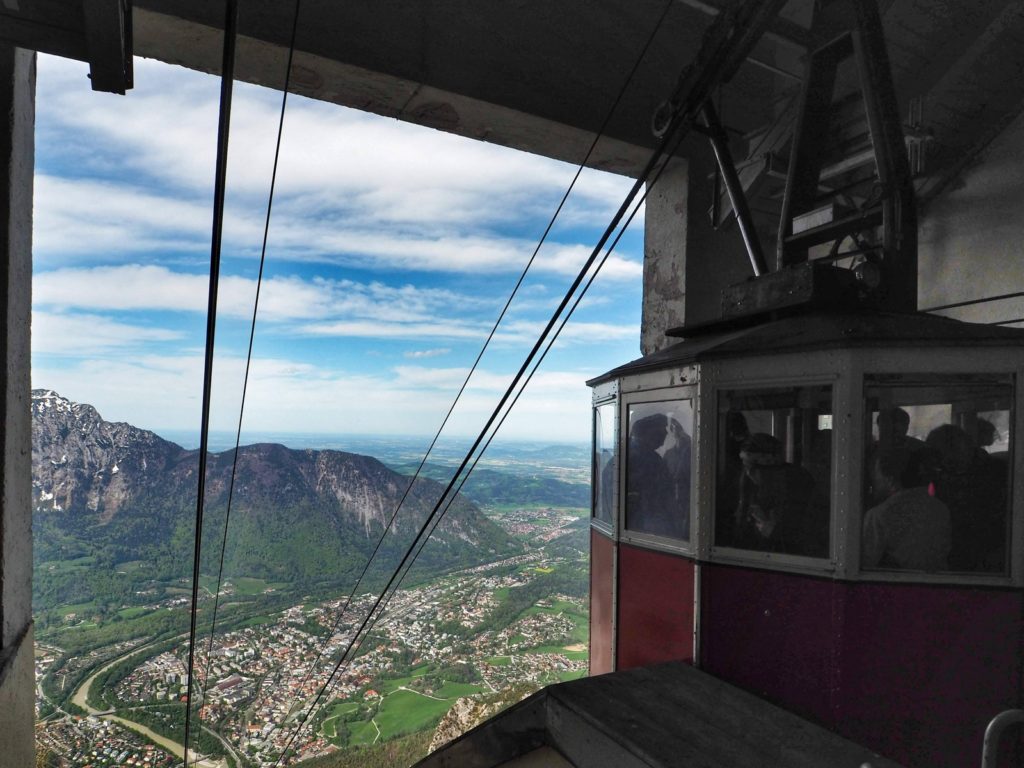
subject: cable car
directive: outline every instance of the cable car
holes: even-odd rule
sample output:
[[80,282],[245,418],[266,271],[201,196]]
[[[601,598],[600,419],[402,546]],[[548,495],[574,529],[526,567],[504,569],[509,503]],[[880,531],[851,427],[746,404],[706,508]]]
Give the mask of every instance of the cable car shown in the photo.
[[[1024,701],[1021,661],[1024,571],[1024,463],[1016,439],[1023,433],[1024,330],[962,322],[917,312],[917,228],[912,180],[876,10],[870,2],[835,3],[813,21],[828,41],[810,54],[793,134],[772,272],[768,271],[712,111],[705,111],[709,133],[756,276],[723,291],[720,320],[668,332],[684,340],[589,381],[593,389],[593,513],[591,531],[591,673],[612,672],[678,659],[906,766],[977,766],[989,722]],[[838,104],[849,102],[851,90],[860,92],[874,165],[839,179],[825,179],[824,164],[848,145]],[[989,743],[988,765],[1022,765],[1021,745],[1004,738],[1002,763]],[[849,60],[860,81],[837,86],[836,72]]]
[[1017,479],[1024,475],[1016,438],[1021,432],[1024,331],[920,315],[820,311],[745,328],[698,335],[594,379],[593,510],[591,533],[591,673],[617,670],[681,659],[906,765],[957,766],[976,764],[985,727],[997,713],[1018,706],[1024,692],[1020,671],[1024,505]]

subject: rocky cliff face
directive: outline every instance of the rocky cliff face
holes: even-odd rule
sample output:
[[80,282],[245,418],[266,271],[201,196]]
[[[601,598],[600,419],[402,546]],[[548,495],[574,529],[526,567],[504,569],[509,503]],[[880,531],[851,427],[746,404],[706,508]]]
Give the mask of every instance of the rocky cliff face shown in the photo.
[[[37,560],[61,560],[99,553],[107,564],[155,558],[158,549],[166,561],[188,562],[192,552],[181,545],[192,539],[199,454],[128,424],[107,422],[89,405],[77,404],[48,389],[33,391],[33,475]],[[410,482],[374,458],[337,451],[293,450],[277,444],[256,444],[233,450],[208,456],[206,510],[210,526],[222,524],[234,472],[228,559],[238,573],[314,580],[336,563],[360,563],[393,515]],[[425,561],[460,563],[485,559],[514,548],[514,543],[469,501],[459,497],[434,536]],[[402,507],[386,545],[397,551],[414,535],[439,496],[443,486],[429,480],[418,480]],[[211,539],[220,540],[219,531],[211,529]]]
[[101,522],[107,522],[139,492],[165,483],[167,473],[188,457],[189,452],[151,432],[139,429],[127,424],[105,422],[92,406],[74,403],[50,390],[33,390],[31,403],[33,435],[32,453],[34,498],[38,504],[60,511],[97,513]]
[[428,748],[428,753],[432,753],[476,727],[493,716],[533,694],[538,688],[535,684],[525,683],[504,691],[488,694],[459,698],[438,724]]

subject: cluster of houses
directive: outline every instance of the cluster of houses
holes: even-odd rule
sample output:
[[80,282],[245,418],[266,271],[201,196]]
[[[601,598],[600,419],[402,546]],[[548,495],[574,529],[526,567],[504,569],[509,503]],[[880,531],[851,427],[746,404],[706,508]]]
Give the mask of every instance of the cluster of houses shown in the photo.
[[50,724],[44,729],[37,729],[37,749],[49,751],[62,757],[64,765],[69,765],[73,768],[104,768],[108,766],[126,766],[130,768],[168,768],[177,762],[171,755],[144,740],[133,732],[108,721],[91,716],[66,718]]

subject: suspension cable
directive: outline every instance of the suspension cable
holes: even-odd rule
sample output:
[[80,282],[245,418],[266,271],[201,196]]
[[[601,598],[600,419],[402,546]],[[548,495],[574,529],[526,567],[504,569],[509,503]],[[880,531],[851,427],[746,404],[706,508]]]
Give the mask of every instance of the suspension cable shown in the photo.
[[300,691],[319,665],[331,637],[335,635],[353,599],[405,502],[470,381],[540,251],[547,239],[582,173],[607,129],[639,67],[662,26],[674,1],[669,0],[665,5],[657,21],[624,81],[598,130],[592,140],[570,183],[565,191],[534,249],[461,385],[453,401],[430,443],[388,522],[339,612],[325,643],[321,647],[316,658],[307,671],[299,688]]
[[[462,476],[454,494],[450,496],[439,515],[434,519],[426,536],[420,540],[415,554],[400,576],[397,582],[378,609],[371,608],[372,620],[366,629],[356,633],[339,660],[336,674],[347,658],[355,658],[366,641],[370,637],[391,601],[406,579],[430,538],[444,516],[451,508],[469,477],[502,427],[531,380],[540,368],[573,313],[580,305],[607,260],[624,235],[652,189],[665,171],[667,165],[661,165],[647,186],[626,222],[617,234],[588,280],[582,291],[562,318],[558,328],[494,429],[490,434],[466,472]],[[334,674],[314,700],[312,705],[304,715],[298,726],[299,732],[303,728],[322,696],[330,687]],[[681,133],[669,154],[675,154],[683,137]],[[291,746],[290,740],[283,756]]]
[[[468,469],[442,511],[435,520],[426,536],[420,541],[417,551],[369,626],[363,633],[349,658],[355,658],[383,615],[391,600],[401,587],[432,534],[448,511],[479,462],[537,371],[550,351],[561,332],[591,286],[606,262],[667,166],[662,165],[646,188],[630,215],[583,288],[566,315],[563,316],[558,328],[515,396]],[[312,707],[300,725],[300,730],[312,712]],[[674,153],[682,139],[681,135],[676,146],[668,154]]]
[[224,561],[237,472],[241,436],[252,357],[261,289],[262,284],[281,147],[285,115],[295,49],[299,14],[301,0],[295,0],[293,19],[277,131],[271,178],[266,209],[255,295],[252,314],[234,450],[227,499],[222,541],[220,547],[218,573],[215,592],[202,693],[204,703],[207,691],[210,662],[216,630],[220,591],[223,581]]
[[216,318],[226,187],[227,163],[238,12],[237,0],[226,0],[221,86],[211,244],[211,262],[207,317],[198,478],[189,641],[187,671],[188,676],[186,702],[184,741],[184,768],[188,768],[192,705],[192,692],[194,685],[194,663],[205,495]]
[[[508,386],[439,499],[421,526],[416,536],[369,612],[318,694],[311,709],[318,703],[336,675],[358,636],[362,634],[400,573],[405,567],[424,534],[488,433],[530,367],[557,322],[622,220],[648,178],[654,170],[670,144],[676,141],[676,135],[685,123],[692,124],[695,111],[689,104],[687,109],[677,108],[673,113],[668,125],[655,149],[565,294],[518,371]],[[280,757],[286,754],[299,730],[295,730]]]
[[984,298],[967,300],[930,307],[918,311],[922,312],[933,312],[957,308],[1010,299],[1024,297],[1024,290]]

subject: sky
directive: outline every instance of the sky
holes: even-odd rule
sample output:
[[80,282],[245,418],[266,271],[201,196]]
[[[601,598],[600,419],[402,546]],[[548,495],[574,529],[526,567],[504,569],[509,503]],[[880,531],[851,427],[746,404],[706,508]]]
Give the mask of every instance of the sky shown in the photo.
[[[436,431],[576,169],[573,165],[292,95],[287,107],[243,421],[243,435],[261,433],[431,435]],[[134,88],[124,97],[90,90],[86,64],[40,55],[38,62],[33,291],[33,385],[96,407],[104,418],[154,430],[199,431],[201,405],[219,83],[214,77],[137,58]],[[281,100],[279,92],[237,83],[233,101],[210,429],[233,432],[237,426]],[[551,441],[586,441],[590,431],[588,379],[638,356],[642,265],[642,210],[503,428],[502,438]],[[475,437],[629,188],[631,179],[590,170],[584,172],[446,429],[446,435]]]

